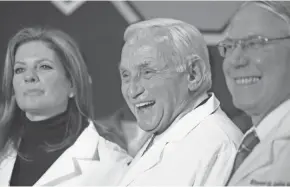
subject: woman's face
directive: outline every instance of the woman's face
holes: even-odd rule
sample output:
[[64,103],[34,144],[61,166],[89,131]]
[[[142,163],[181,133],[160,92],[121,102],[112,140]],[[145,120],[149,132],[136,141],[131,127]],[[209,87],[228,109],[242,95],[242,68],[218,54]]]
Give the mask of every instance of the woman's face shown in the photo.
[[[26,112],[26,116],[32,120],[41,120],[62,113],[67,109],[68,99],[73,92],[71,83],[66,76],[65,69],[54,51],[47,46],[47,44],[41,41],[30,41],[19,46],[16,52],[15,57],[13,81],[13,85],[16,101],[20,109]],[[40,116],[35,118],[32,116]]]

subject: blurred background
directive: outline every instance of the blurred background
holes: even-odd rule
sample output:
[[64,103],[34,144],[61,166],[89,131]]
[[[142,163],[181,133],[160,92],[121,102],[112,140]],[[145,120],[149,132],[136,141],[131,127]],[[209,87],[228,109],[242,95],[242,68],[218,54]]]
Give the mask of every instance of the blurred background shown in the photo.
[[162,17],[179,19],[185,21],[194,25],[202,31],[208,43],[211,60],[213,80],[213,85],[212,90],[220,100],[223,109],[234,122],[244,131],[249,127],[251,123],[245,114],[235,108],[231,101],[231,97],[226,87],[221,67],[223,59],[219,55],[215,46],[222,38],[229,19],[237,9],[242,2],[238,1],[151,1],[55,1],[29,1],[31,2],[19,1],[6,2],[0,1],[0,24],[2,24],[0,38],[0,59],[2,59],[1,67],[2,69],[8,41],[17,31],[24,27],[38,25],[44,25],[58,28],[70,34],[78,43],[85,56],[93,84],[94,104],[98,121],[113,128],[117,125],[129,138],[133,139],[137,137],[134,125],[134,118],[126,106],[125,102],[122,97],[120,87],[120,80],[117,65],[120,59],[121,50],[123,43],[123,34],[125,29],[129,24],[149,18]]

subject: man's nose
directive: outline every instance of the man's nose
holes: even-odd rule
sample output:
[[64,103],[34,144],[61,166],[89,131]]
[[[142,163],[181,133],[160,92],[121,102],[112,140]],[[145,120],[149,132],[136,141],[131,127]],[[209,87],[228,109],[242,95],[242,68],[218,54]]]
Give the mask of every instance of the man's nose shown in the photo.
[[144,91],[144,87],[138,83],[137,83],[134,81],[132,81],[130,85],[128,90],[130,98],[135,99],[139,97]]
[[24,77],[24,81],[27,83],[31,83],[38,82],[39,80],[39,78],[36,72],[34,71],[36,70],[27,70],[25,73]]
[[244,53],[246,52],[244,50],[241,46],[237,46],[229,56],[227,56],[224,60],[224,65],[227,67],[232,67],[236,69],[242,68],[248,65],[250,60],[248,55]]

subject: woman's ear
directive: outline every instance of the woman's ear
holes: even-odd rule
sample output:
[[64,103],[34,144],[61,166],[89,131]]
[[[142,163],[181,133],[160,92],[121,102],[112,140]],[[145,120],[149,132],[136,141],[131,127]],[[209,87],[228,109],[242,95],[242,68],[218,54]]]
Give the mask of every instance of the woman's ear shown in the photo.
[[89,82],[92,86],[92,79],[90,75],[88,75],[89,77],[88,76]]
[[69,98],[73,98],[74,97],[74,93],[72,92],[70,92],[69,97]]
[[72,80],[70,80],[69,84],[70,82],[69,89],[69,95],[68,93],[69,98],[73,98],[75,95],[75,88]]
[[191,55],[191,57],[189,58],[187,58],[187,62],[188,80],[188,88],[190,91],[194,91],[198,89],[200,86],[202,82],[203,74],[202,72],[203,68],[203,61],[199,56],[195,55]]

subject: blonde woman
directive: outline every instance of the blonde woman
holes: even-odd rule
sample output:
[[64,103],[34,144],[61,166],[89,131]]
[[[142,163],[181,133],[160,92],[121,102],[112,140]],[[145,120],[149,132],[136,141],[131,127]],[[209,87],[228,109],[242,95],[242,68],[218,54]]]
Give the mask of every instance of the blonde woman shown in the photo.
[[130,161],[130,157],[117,145],[102,138],[96,129],[97,125],[93,124],[94,115],[92,103],[91,86],[86,65],[78,47],[71,37],[59,30],[42,28],[25,28],[18,32],[9,42],[6,57],[3,78],[2,88],[4,99],[2,115],[0,119],[0,126],[2,130],[2,139],[0,171],[0,186],[10,185],[14,186],[51,185],[86,185],[88,176],[93,175],[95,185],[104,185],[113,182],[114,175],[104,176],[117,164],[121,170]]

